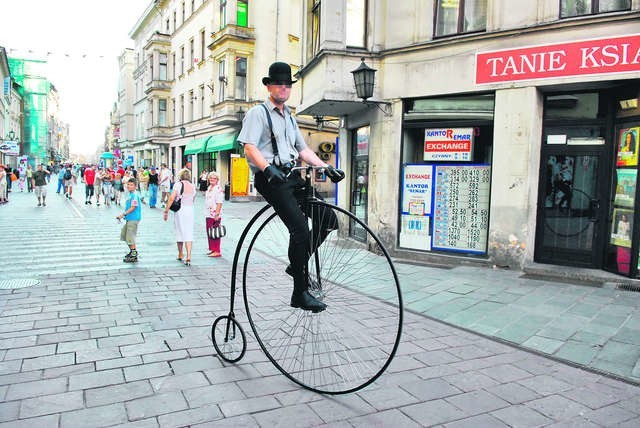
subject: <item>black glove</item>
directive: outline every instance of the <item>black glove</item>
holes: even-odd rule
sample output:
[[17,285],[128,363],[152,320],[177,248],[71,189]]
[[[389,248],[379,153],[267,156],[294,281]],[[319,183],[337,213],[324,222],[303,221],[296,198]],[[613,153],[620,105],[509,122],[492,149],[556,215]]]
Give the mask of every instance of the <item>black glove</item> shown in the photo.
[[281,184],[286,182],[286,177],[284,173],[273,165],[269,165],[263,172],[269,183],[274,184]]
[[333,183],[337,183],[344,179],[345,175],[344,171],[337,169],[330,165],[328,165],[325,169],[327,175]]

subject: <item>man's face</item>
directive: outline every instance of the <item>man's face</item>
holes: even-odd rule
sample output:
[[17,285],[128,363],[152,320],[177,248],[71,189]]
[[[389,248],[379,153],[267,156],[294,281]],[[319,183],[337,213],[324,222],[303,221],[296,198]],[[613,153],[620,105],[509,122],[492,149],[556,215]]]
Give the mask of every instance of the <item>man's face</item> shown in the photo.
[[272,84],[267,85],[268,90],[273,101],[279,104],[283,104],[289,99],[291,92],[291,84],[280,82],[275,82]]
[[128,181],[127,184],[127,188],[129,192],[134,192],[136,189],[136,184],[132,181]]

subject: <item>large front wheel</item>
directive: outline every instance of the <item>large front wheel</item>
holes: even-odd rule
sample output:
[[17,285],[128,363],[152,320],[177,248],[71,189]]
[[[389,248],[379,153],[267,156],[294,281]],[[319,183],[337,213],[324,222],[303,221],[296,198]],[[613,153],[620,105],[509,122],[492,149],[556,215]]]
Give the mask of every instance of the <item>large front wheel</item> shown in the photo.
[[[304,209],[309,218],[310,242],[308,267],[310,292],[327,305],[327,310],[317,313],[291,308],[290,300],[294,282],[286,271],[289,264],[288,253],[289,231],[274,212],[260,225],[249,245],[244,264],[243,278],[244,296],[249,322],[259,344],[273,364],[287,377],[306,388],[322,393],[335,394],[353,392],[368,385],[381,375],[390,363],[399,344],[402,322],[402,303],[398,278],[391,260],[378,237],[361,221],[348,211],[320,201],[308,202]],[[358,240],[351,237],[350,230],[357,230]],[[368,248],[375,248],[377,253],[371,252]]]

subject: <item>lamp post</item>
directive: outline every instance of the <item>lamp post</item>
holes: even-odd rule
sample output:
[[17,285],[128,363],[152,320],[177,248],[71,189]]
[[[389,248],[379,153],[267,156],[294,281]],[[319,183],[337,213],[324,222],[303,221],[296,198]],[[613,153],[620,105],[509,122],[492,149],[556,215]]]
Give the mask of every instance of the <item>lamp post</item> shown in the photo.
[[180,133],[181,137],[184,137],[186,133],[186,129],[183,125],[181,128],[180,126]]
[[15,137],[15,133],[12,129],[11,131],[9,131],[8,135],[8,139],[11,141],[13,141]]
[[[376,101],[366,101],[373,96],[376,69],[371,68],[364,63],[364,58],[361,58],[361,63],[358,68],[352,71],[357,97],[362,99],[363,102],[367,104],[374,104],[387,116],[391,116],[391,104],[386,102]],[[384,105],[386,109],[381,109],[380,104]]]

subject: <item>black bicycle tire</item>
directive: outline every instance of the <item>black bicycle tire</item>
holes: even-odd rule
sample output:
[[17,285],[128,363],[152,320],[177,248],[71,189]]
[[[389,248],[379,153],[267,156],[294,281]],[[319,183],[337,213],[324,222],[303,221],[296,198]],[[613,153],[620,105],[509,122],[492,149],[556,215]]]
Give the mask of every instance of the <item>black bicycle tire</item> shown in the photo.
[[[245,333],[240,324],[234,317],[228,315],[224,315],[217,318],[212,325],[211,330],[211,334],[213,345],[218,355],[223,360],[230,363],[234,363],[242,359],[246,351],[247,346],[247,342]],[[242,340],[242,348],[240,353],[237,357],[233,358],[227,358],[224,352],[222,351],[217,342],[215,333],[216,329],[216,325],[223,320],[226,320],[231,323],[239,330]],[[226,329],[228,329],[230,325],[226,325]]]
[[330,395],[338,395],[351,393],[366,387],[375,381],[384,373],[395,356],[401,339],[403,320],[403,306],[401,290],[398,276],[394,265],[388,252],[379,237],[362,221],[350,212],[335,205],[318,200],[313,200],[305,203],[326,206],[339,212],[345,215],[363,227],[367,235],[373,239],[386,259],[394,278],[395,288],[397,294],[398,310],[398,326],[396,332],[396,337],[392,349],[385,362],[376,373],[367,380],[359,385],[348,389],[337,391],[332,391],[322,390],[311,386],[304,383],[286,371],[272,356],[264,344],[254,323],[248,298],[247,281],[247,264],[253,247],[261,232],[270,221],[278,215],[275,212],[268,216],[260,226],[253,236],[247,249],[243,266],[243,274],[242,278],[243,286],[243,295],[247,317],[255,338],[261,348],[267,357],[276,368],[290,380],[306,389],[319,393]]

